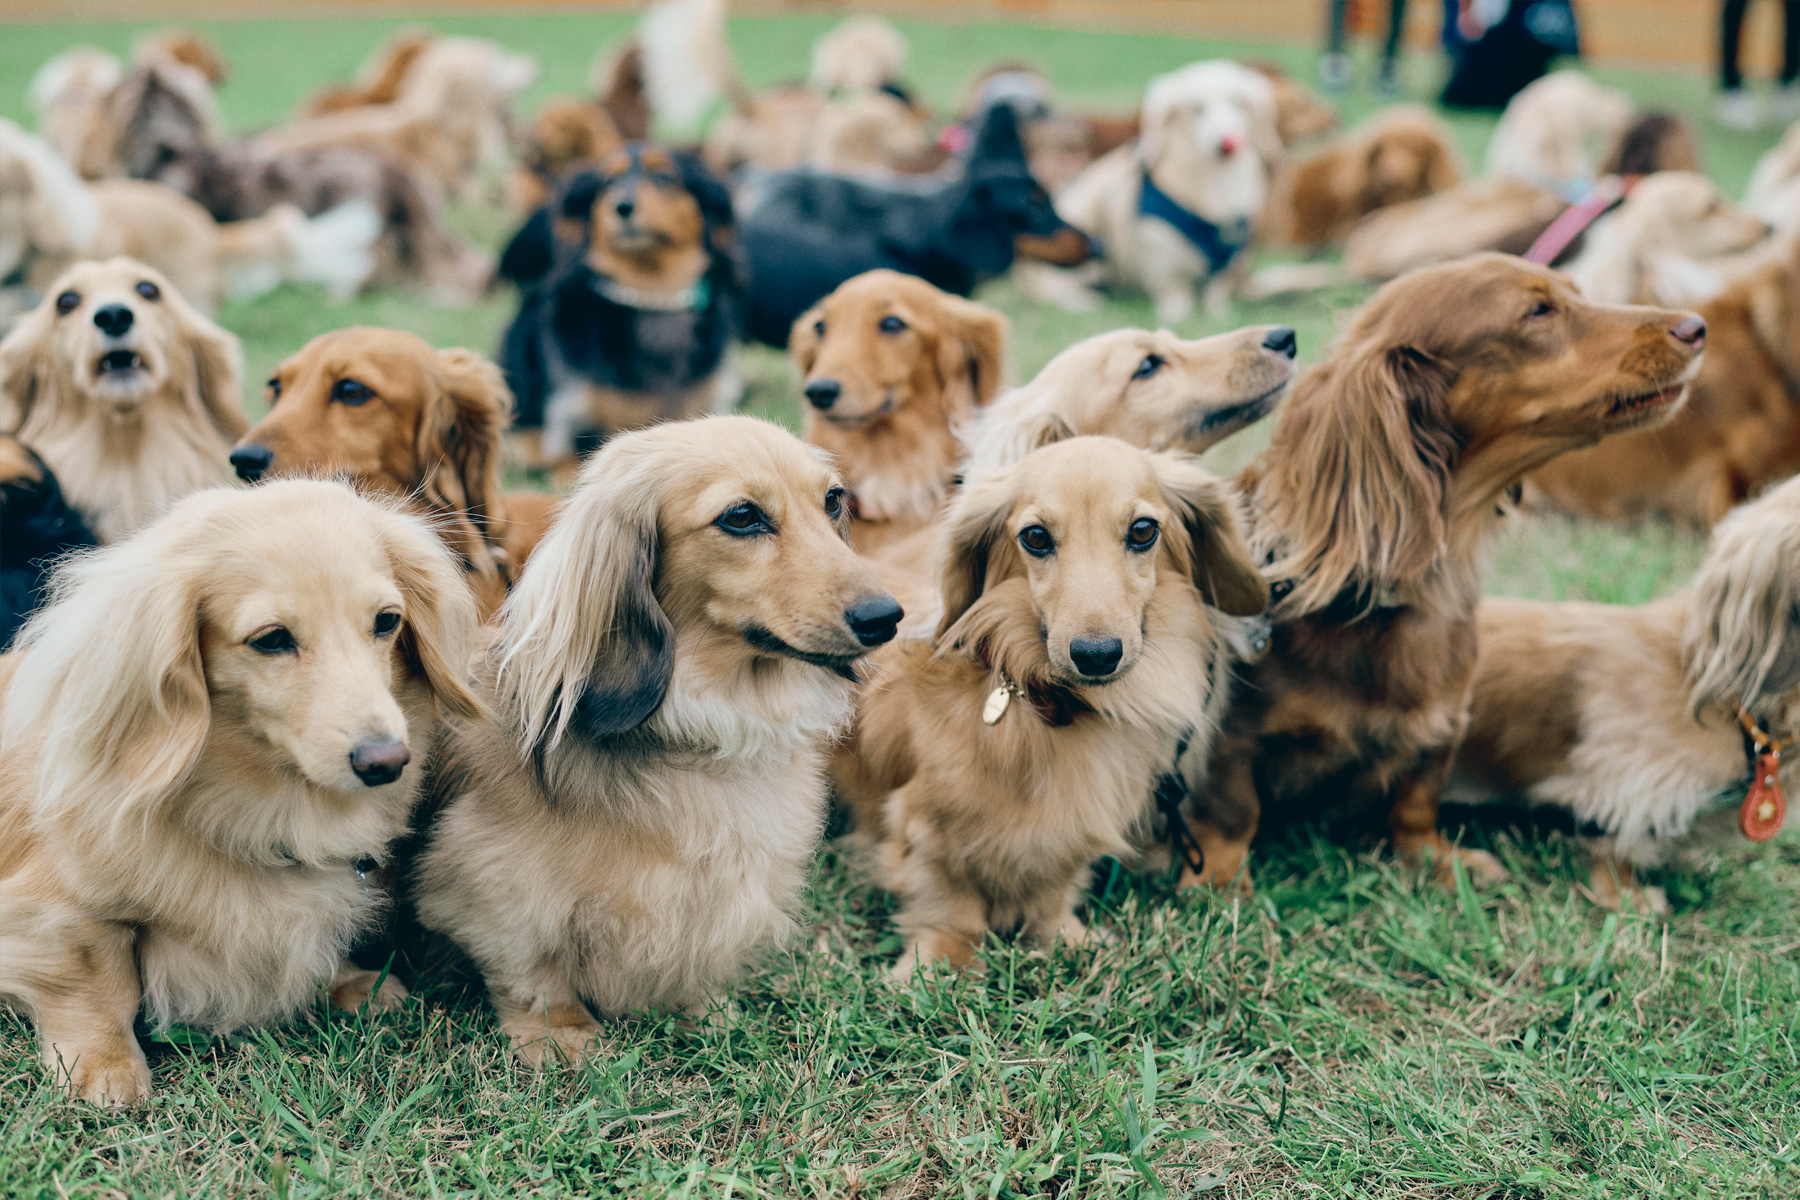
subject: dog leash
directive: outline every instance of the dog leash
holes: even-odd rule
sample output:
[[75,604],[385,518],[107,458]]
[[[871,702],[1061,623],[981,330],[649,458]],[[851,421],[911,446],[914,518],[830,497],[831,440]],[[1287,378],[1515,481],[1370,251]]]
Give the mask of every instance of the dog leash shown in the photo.
[[1568,207],[1542,232],[1523,256],[1525,261],[1548,266],[1600,216],[1624,200],[1642,176],[1608,175],[1596,182],[1583,197]]
[[1779,780],[1781,754],[1793,739],[1776,739],[1757,724],[1744,706],[1740,705],[1736,714],[1746,737],[1746,751],[1753,764],[1753,778],[1739,810],[1739,828],[1751,841],[1766,842],[1779,832],[1785,817],[1785,799]]
[[1187,795],[1186,783],[1180,773],[1179,764],[1189,747],[1192,735],[1191,730],[1180,737],[1170,771],[1163,774],[1155,783],[1154,800],[1157,808],[1164,818],[1170,843],[1180,861],[1194,874],[1199,875],[1204,863],[1204,856],[1182,813],[1182,805]]

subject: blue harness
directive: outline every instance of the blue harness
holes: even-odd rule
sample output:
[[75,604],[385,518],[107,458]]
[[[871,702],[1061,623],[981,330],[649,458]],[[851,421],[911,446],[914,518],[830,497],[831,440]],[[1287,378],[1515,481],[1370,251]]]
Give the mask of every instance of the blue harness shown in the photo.
[[1155,185],[1148,172],[1143,171],[1138,209],[1138,215],[1160,219],[1182,234],[1206,259],[1212,272],[1223,271],[1249,243],[1251,233],[1250,222],[1245,218],[1239,218],[1222,227],[1184,208]]

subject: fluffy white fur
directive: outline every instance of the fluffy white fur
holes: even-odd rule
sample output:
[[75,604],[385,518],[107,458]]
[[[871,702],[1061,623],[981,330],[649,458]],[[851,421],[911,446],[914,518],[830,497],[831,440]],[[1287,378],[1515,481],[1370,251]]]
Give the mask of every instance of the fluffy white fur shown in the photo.
[[1515,95],[1506,107],[1487,147],[1486,172],[1557,192],[1572,201],[1594,181],[1601,163],[1626,131],[1632,117],[1632,102],[1625,93],[1598,83],[1576,70],[1561,70],[1534,81]]

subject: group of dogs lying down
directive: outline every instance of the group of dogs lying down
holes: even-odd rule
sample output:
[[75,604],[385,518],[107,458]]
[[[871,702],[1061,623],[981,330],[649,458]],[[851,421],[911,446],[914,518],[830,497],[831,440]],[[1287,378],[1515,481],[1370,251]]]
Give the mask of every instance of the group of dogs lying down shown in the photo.
[[[1800,484],[1788,366],[1796,264],[1775,220],[1748,217],[1692,172],[1651,172],[1575,237],[1533,208],[1527,249],[1557,233],[1558,254],[1459,253],[1397,269],[1304,374],[1293,328],[1261,325],[1202,339],[1123,328],[1070,345],[1024,385],[1008,386],[1007,320],[965,293],[1015,260],[1063,271],[1065,215],[948,245],[903,237],[954,211],[1036,205],[1054,169],[1106,211],[1117,180],[1163,199],[1115,213],[1105,269],[1182,261],[1169,238],[1202,203],[1178,183],[1244,155],[1274,194],[1315,195],[1386,167],[1388,142],[1342,142],[1339,169],[1279,175],[1277,83],[1236,63],[1206,63],[1157,81],[1130,131],[1052,115],[1025,71],[995,73],[962,148],[895,140],[886,121],[917,118],[886,73],[843,74],[881,27],[848,24],[817,86],[749,95],[701,22],[651,22],[605,78],[640,82],[559,110],[576,127],[615,131],[689,59],[717,65],[732,111],[696,157],[632,139],[562,172],[541,135],[530,216],[500,262],[524,298],[497,362],[388,328],[348,328],[317,337],[274,369],[260,422],[245,420],[237,343],[166,270],[72,249],[0,350],[0,995],[33,1019],[47,1070],[76,1097],[121,1106],[151,1090],[134,1019],[228,1030],[292,1016],[326,990],[341,1008],[395,1006],[453,950],[475,966],[517,1055],[533,1065],[595,1052],[601,1019],[648,1008],[700,1015],[787,932],[833,803],[897,906],[898,974],[973,966],[990,932],[1082,945],[1081,895],[1097,860],[1178,872],[1180,887],[1249,888],[1257,832],[1306,820],[1351,835],[1373,828],[1440,882],[1503,877],[1502,864],[1439,830],[1439,803],[1513,797],[1566,810],[1590,847],[1596,902],[1667,910],[1635,872],[1781,828],[1780,758],[1800,726]],[[1689,589],[1639,608],[1481,599],[1482,549],[1519,506],[1673,516],[1713,532],[1707,559]],[[320,96],[312,120],[412,149],[448,190],[462,161],[413,127],[407,82],[438,40],[399,45],[359,86]],[[802,375],[804,432],[720,413],[718,344],[759,311]],[[1427,205],[1574,188],[1555,130],[1507,115],[1491,171],[1564,170],[1525,182],[1433,183]],[[816,163],[781,161],[793,148],[950,155],[959,172],[899,205]],[[501,490],[514,409],[572,486],[561,496]],[[1232,479],[1202,470],[1196,456],[1280,408],[1269,447]],[[1701,208],[1675,224],[1746,235],[1728,247],[1635,232],[1697,189]],[[740,220],[718,169],[763,166],[769,223]],[[1217,277],[1251,287],[1235,252],[1216,269],[1196,243],[1164,298]],[[1614,158],[1678,152],[1679,128],[1629,123]],[[760,240],[784,271],[746,288],[728,251]],[[207,142],[196,177],[244,156],[313,153]],[[1313,223],[1355,236],[1404,203]],[[1231,120],[1266,119],[1275,137],[1226,144]],[[874,235],[808,251],[837,219]],[[1703,303],[1653,304],[1662,288],[1715,289]],[[144,58],[164,75],[184,61],[167,45]]]

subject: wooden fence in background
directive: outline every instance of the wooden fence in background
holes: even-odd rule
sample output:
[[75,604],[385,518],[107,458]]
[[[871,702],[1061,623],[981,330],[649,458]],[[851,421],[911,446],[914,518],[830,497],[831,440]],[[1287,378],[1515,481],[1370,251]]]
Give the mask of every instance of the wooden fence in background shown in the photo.
[[[734,0],[733,9],[745,13],[877,11],[894,17],[949,22],[999,19],[1082,26],[1165,30],[1237,40],[1316,43],[1323,28],[1325,0]],[[0,0],[0,21],[214,19],[516,11],[626,10],[641,6],[631,0]],[[1599,63],[1694,70],[1710,69],[1716,56],[1719,0],[1575,0],[1589,57]],[[1745,32],[1745,64],[1753,74],[1772,71],[1779,44],[1779,0],[1754,0]],[[1408,41],[1421,47],[1435,42],[1442,13],[1442,0],[1410,0]],[[1369,29],[1385,17],[1385,0],[1356,0],[1360,26]]]

